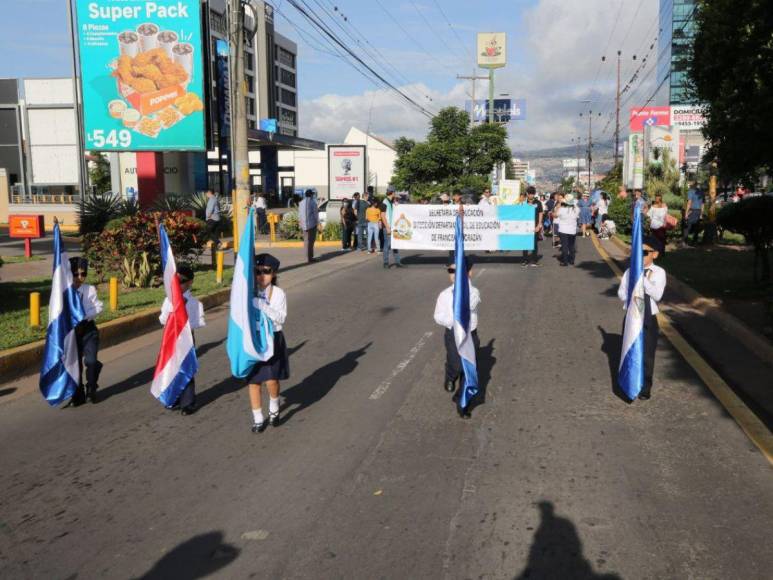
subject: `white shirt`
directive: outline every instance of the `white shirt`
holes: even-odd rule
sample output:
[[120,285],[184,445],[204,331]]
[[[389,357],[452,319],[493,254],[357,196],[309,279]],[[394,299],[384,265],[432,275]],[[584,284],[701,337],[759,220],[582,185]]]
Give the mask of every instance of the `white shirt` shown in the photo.
[[267,204],[265,198],[261,196],[260,196],[255,199],[253,203],[253,207],[256,209],[265,209],[267,208]]
[[[453,329],[454,322],[453,307],[453,285],[452,285],[440,293],[437,299],[434,317],[436,323],[448,329]],[[477,310],[481,301],[479,290],[470,283],[470,332],[476,329],[478,324],[478,314]]]
[[479,201],[478,205],[487,205],[492,206],[496,205],[496,199],[492,196],[487,197],[483,195]]
[[298,210],[300,229],[306,231],[316,229],[319,222],[319,212],[317,204],[313,197],[304,197],[302,201],[299,203]]
[[[196,329],[205,326],[204,308],[202,303],[192,296],[191,291],[189,290],[182,295],[186,300],[186,309],[191,329]],[[169,316],[172,312],[172,302],[166,297],[163,303],[159,320],[162,325],[165,325]]]
[[558,229],[559,233],[576,235],[577,231],[577,225],[579,218],[579,212],[577,208],[564,206],[559,209],[557,213],[556,221],[558,224]]
[[657,208],[659,207],[652,207],[648,210],[647,214],[650,219],[650,225],[651,229],[659,229],[665,227],[665,221],[668,211],[668,207]]
[[608,213],[608,207],[609,205],[607,201],[602,198],[600,198],[597,203],[596,206],[598,211],[600,215],[603,215]]
[[95,287],[89,284],[82,284],[77,290],[81,297],[86,320],[95,320],[98,315],[103,311],[103,303],[98,298],[97,291]]
[[253,298],[253,303],[257,308],[265,313],[272,322],[274,327],[275,332],[281,331],[285,322],[287,315],[287,305],[285,292],[277,286],[270,285],[263,291],[258,289],[259,295]]
[[[643,281],[644,291],[650,298],[650,304],[652,315],[658,314],[659,310],[657,304],[661,299],[665,289],[667,276],[665,270],[657,265],[653,264],[649,268],[645,268]],[[629,270],[626,270],[622,278],[618,292],[618,297],[625,303],[627,299]]]

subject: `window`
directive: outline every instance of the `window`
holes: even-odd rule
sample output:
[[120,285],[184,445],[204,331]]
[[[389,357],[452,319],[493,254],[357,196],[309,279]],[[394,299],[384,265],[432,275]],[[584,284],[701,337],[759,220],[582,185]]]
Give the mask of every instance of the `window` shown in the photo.
[[279,62],[291,68],[295,69],[295,55],[291,52],[281,47],[278,47],[278,58]]
[[246,80],[247,84],[247,91],[251,93],[254,93],[254,77],[249,75],[245,75]]
[[295,81],[296,79],[295,74],[282,68],[281,72],[280,81],[284,84],[292,87],[296,87]]
[[289,90],[283,88],[281,91],[281,102],[284,104],[295,107],[296,105],[296,94]]
[[255,120],[248,120],[248,127],[253,130],[256,129],[256,124]]
[[294,111],[290,111],[285,109],[280,109],[280,121],[285,124],[295,126],[296,124],[296,114]]
[[249,71],[253,71],[254,64],[252,55],[248,54],[246,54],[244,59],[245,63],[245,70]]

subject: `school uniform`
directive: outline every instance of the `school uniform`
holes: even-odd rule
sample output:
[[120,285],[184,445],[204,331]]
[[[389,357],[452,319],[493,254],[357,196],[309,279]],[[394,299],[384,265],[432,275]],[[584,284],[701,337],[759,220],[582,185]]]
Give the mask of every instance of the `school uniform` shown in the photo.
[[290,375],[289,360],[285,338],[282,330],[287,316],[287,305],[285,292],[278,286],[270,285],[264,290],[258,290],[258,296],[253,298],[253,304],[271,320],[274,330],[274,355],[267,361],[257,363],[247,380],[247,384],[259,384],[271,380],[288,380]]
[[[667,276],[664,269],[652,263],[650,267],[644,268],[644,274],[643,283],[645,296],[644,333],[644,384],[640,396],[649,397],[653,382],[654,366],[659,330],[657,315],[659,311],[658,304],[662,297],[665,289]],[[624,302],[628,300],[628,284],[629,270],[625,270],[618,292],[618,297]]]
[[[192,331],[205,326],[204,308],[201,302],[196,299],[189,289],[183,295],[185,302],[186,310]],[[196,398],[195,391],[195,379],[193,376],[180,395],[174,406],[179,406],[183,409],[189,408],[195,405]],[[161,310],[159,320],[162,325],[165,325],[169,316],[173,312],[173,307],[169,298],[165,298]],[[194,334],[194,346],[195,344],[195,331]]]
[[572,205],[565,205],[558,210],[556,220],[558,224],[558,231],[561,244],[561,263],[567,265],[575,263],[577,225],[579,217],[579,211]]
[[[97,291],[94,286],[87,284],[82,284],[77,290],[83,305],[85,317],[75,328],[75,335],[78,353],[80,380],[77,388],[72,398],[72,403],[76,405],[83,403],[87,397],[95,403],[99,377],[103,364],[98,360],[99,342],[99,333],[95,321],[96,317],[103,311],[103,304],[98,298]],[[83,382],[84,366],[85,368],[86,381],[85,388]]]
[[[444,343],[446,352],[445,375],[445,381],[455,383],[462,374],[462,362],[457,349],[453,329],[454,324],[453,305],[453,284],[440,293],[437,299],[434,315],[434,319],[437,324],[445,328],[444,337]],[[477,353],[480,345],[477,331],[478,321],[478,307],[481,301],[479,290],[470,283],[470,330],[475,348]],[[458,386],[461,390],[463,381],[460,380]]]

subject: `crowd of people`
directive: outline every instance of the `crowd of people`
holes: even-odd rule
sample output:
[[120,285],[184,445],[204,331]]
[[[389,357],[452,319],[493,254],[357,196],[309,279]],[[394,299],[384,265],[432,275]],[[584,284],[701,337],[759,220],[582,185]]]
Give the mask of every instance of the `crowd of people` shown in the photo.
[[353,251],[357,250],[374,254],[378,252],[383,254],[383,268],[390,269],[390,255],[392,255],[394,266],[398,268],[402,267],[399,251],[391,248],[391,226],[394,207],[398,203],[394,188],[388,187],[384,200],[378,200],[372,186],[368,186],[364,196],[355,191],[351,199],[343,198],[340,210],[340,221],[342,228],[342,250],[347,251]]

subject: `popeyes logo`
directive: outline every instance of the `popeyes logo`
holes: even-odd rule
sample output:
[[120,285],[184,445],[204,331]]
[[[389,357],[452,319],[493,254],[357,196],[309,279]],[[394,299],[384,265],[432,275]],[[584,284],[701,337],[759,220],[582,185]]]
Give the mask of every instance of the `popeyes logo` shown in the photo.
[[44,236],[43,215],[9,215],[9,237],[14,238],[39,238]]

